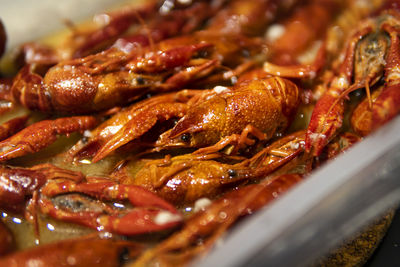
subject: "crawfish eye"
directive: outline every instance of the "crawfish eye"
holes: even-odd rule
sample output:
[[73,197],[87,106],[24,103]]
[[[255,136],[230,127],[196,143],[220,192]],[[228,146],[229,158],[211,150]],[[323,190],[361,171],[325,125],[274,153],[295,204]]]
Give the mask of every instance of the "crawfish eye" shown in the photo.
[[228,175],[232,178],[236,176],[237,176],[237,172],[235,170],[231,169],[228,170]]
[[198,57],[203,58],[204,58],[208,57],[209,53],[208,51],[204,50],[203,51],[199,51],[198,53]]
[[250,57],[250,51],[246,49],[244,49],[240,52],[242,52],[242,56],[246,58]]
[[127,262],[130,258],[129,256],[130,252],[128,248],[127,247],[123,247],[123,248],[119,255],[119,261],[120,265],[122,265],[126,263],[127,263]]
[[89,138],[85,136],[84,135],[81,139],[82,143],[85,144],[88,142]]
[[182,135],[181,136],[180,138],[181,140],[182,141],[186,143],[188,143],[189,142],[191,138],[190,134],[186,133]]
[[145,83],[145,79],[141,76],[137,76],[136,79],[137,84],[142,85]]

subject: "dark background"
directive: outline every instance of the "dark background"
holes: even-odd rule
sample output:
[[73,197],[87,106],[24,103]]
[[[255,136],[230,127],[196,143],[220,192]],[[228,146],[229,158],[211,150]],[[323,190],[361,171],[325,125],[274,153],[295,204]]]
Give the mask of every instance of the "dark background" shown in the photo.
[[400,267],[400,209],[398,209],[395,214],[393,221],[386,235],[372,257],[367,263],[365,267]]

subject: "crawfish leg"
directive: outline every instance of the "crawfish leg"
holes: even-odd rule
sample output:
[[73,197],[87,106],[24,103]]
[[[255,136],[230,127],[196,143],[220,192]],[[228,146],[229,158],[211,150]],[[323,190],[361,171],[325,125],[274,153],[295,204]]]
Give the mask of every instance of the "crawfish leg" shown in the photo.
[[248,145],[252,145],[256,142],[248,137],[250,134],[254,135],[257,139],[262,140],[266,140],[266,135],[257,128],[249,124],[243,130],[241,134],[234,134],[230,136],[225,137],[214,145],[207,147],[199,149],[193,153],[196,154],[208,154],[216,152],[222,149],[228,145],[233,145],[234,149],[231,154],[236,154],[239,148]]
[[390,34],[391,43],[387,57],[386,62],[387,60],[386,69],[385,86],[382,92],[378,97],[373,105],[373,113],[372,117],[373,123],[372,127],[375,129],[382,125],[390,120],[400,112],[400,47],[399,30],[388,24],[385,24],[381,27]]
[[205,77],[216,68],[219,64],[218,60],[205,60],[205,62],[202,62],[198,65],[189,67],[183,70],[167,79],[164,86],[163,87],[164,90],[171,90],[171,88],[182,88],[191,81],[196,80],[202,77]]
[[370,99],[366,98],[361,101],[354,110],[351,116],[351,125],[354,131],[361,136],[366,136],[371,133],[372,129],[373,129],[372,124],[373,124],[372,117],[373,109],[371,109],[369,102],[372,101],[374,108],[377,97],[382,93],[384,87],[382,86],[373,91]]

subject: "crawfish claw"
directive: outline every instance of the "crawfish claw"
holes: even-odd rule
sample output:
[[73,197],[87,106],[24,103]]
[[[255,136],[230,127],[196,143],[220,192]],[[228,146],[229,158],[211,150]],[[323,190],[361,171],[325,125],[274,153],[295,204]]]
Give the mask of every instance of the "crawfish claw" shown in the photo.
[[37,152],[51,144],[57,140],[57,135],[62,134],[69,134],[76,131],[82,131],[94,127],[97,123],[96,117],[88,116],[82,116],[78,117],[62,118],[54,120],[46,120],[35,123],[27,127],[21,131],[5,140],[0,143],[0,161],[5,161],[31,153]]
[[[112,182],[102,182],[88,183],[90,182],[77,183],[70,181],[55,183],[50,183],[42,188],[42,197],[39,202],[42,212],[50,215],[55,218],[83,225],[99,230],[104,230],[124,235],[131,235],[140,234],[164,230],[175,226],[181,223],[182,217],[173,206],[153,193],[139,186],[116,184]],[[122,201],[127,199],[135,207],[125,212],[110,206],[100,200],[115,201]],[[86,195],[97,200],[90,199],[81,195],[70,197],[73,193],[78,193]]]

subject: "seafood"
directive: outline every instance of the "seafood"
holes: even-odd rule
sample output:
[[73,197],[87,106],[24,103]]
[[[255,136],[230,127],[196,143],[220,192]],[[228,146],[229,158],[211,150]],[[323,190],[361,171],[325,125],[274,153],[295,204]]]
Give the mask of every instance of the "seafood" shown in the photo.
[[372,124],[376,128],[394,117],[398,112],[398,105],[396,104],[398,92],[397,87],[399,86],[398,75],[398,68],[400,57],[398,48],[399,44],[399,40],[398,33],[394,26],[399,25],[399,13],[394,9],[382,10],[379,16],[367,19],[361,25],[359,29],[350,38],[346,50],[345,58],[339,69],[338,73],[331,82],[329,88],[319,100],[316,105],[313,111],[310,123],[308,127],[306,139],[306,149],[316,156],[320,154],[323,148],[335,135],[342,124],[345,107],[344,99],[351,92],[360,88],[366,88],[367,94],[370,95],[369,89],[377,83],[384,74],[385,79],[383,91],[373,104],[369,95],[370,106],[372,107]]
[[[173,118],[179,118],[183,116],[191,104],[190,101],[194,96],[204,93],[206,91],[197,90],[184,90],[176,93],[169,93],[152,97],[134,104],[117,113],[97,127],[81,140],[73,147],[69,150],[68,157],[77,160],[93,158],[91,162],[96,162],[115,149],[131,141],[139,138],[153,127],[158,122],[167,121]],[[107,151],[105,148],[108,143]]]
[[[42,213],[47,214],[57,219],[80,224],[102,231],[102,230],[127,235],[131,235],[164,230],[178,225],[181,221],[181,217],[176,209],[168,203],[142,187],[131,185],[122,185],[103,178],[93,177],[85,177],[82,173],[67,170],[48,164],[44,164],[28,168],[21,168],[1,167],[1,186],[0,197],[3,208],[17,211],[26,206],[26,199],[31,198],[25,211],[27,217],[35,223],[37,215],[35,207],[39,206]],[[106,205],[105,201],[115,201],[122,202],[127,199],[135,208],[125,210]],[[160,216],[168,216],[169,220],[160,221]],[[39,194],[37,198],[33,198],[35,194]]]
[[0,142],[0,161],[5,161],[13,158],[20,157],[29,153],[35,153],[53,143],[57,140],[57,135],[62,134],[69,134],[78,131],[84,132],[83,131],[94,127],[97,123],[97,119],[92,116],[77,116],[75,117],[61,118],[53,120],[44,120],[33,124],[12,136]]
[[351,120],[351,125],[354,131],[361,136],[367,136],[372,130],[372,108],[371,110],[370,105],[371,101],[374,104],[378,96],[382,93],[383,87],[384,86],[380,86],[380,87],[374,90],[371,94],[370,100],[369,98],[364,98],[357,106],[353,111],[352,113]]
[[298,107],[300,99],[300,95],[298,87],[288,80],[276,77],[272,77],[248,81],[244,81],[231,89],[226,89],[219,93],[217,92],[207,98],[199,104],[188,110],[187,114],[168,132],[164,133],[156,145],[161,147],[165,146],[182,147],[204,147],[198,153],[212,152],[220,150],[229,144],[236,145],[238,148],[247,143],[254,143],[248,138],[250,134],[260,139],[270,139],[274,134],[282,132],[286,129]]
[[183,9],[174,9],[167,12],[160,12],[160,16],[156,16],[149,21],[145,22],[146,26],[144,27],[140,27],[137,32],[118,38],[113,45],[114,46],[122,50],[127,51],[141,47],[149,46],[150,45],[179,34],[188,34],[192,32],[201,25],[208,19],[214,15],[221,7],[224,1],[199,1],[195,1],[191,4]]
[[[97,15],[98,19],[104,17],[107,21],[104,26],[89,32],[74,32],[70,41],[66,43],[64,50],[70,50],[68,58],[77,58],[89,55],[95,51],[99,52],[114,42],[116,38],[125,32],[134,24],[140,23],[140,20],[152,17],[156,14],[158,6],[156,2],[152,0],[138,7],[136,6],[125,6],[113,12],[106,14],[101,14]],[[64,55],[65,51],[63,51]]]
[[[197,92],[191,91],[183,91],[176,94],[169,94],[155,97],[138,103],[114,116],[94,130],[84,149],[80,148],[81,152],[91,150],[93,157],[92,161],[96,162],[102,159],[116,149],[141,136],[153,126],[157,120],[183,117],[172,129],[162,134],[155,144],[156,148],[175,147],[207,147],[197,153],[211,153],[219,150],[230,144],[239,147],[255,143],[249,138],[250,134],[261,140],[270,139],[273,135],[282,131],[288,126],[299,104],[299,94],[298,89],[294,84],[287,80],[279,78],[268,78],[249,82],[243,82],[230,89],[224,87],[224,91],[210,90]],[[186,103],[177,100],[190,94],[197,94],[194,98]],[[82,146],[78,144],[70,153],[77,155],[76,151]],[[117,129],[110,132],[110,128]]]
[[200,198],[205,197],[212,197],[222,192],[231,185],[238,184],[251,180],[256,180],[269,174],[290,161],[301,153],[304,143],[304,132],[299,132],[280,139],[262,150],[251,158],[242,160],[235,164],[225,163],[220,163],[229,159],[218,153],[205,155],[188,154],[153,160],[148,162],[144,161],[144,166],[135,172],[131,173],[131,170],[137,169],[127,163],[117,170],[112,176],[122,184],[129,184],[140,185],[156,193],[160,196],[169,201],[176,204],[191,203]]
[[[105,50],[113,46],[125,51],[129,51],[153,44],[170,37],[180,34],[190,33],[219,10],[222,3],[209,3],[210,1],[193,1],[193,3],[180,7],[176,6],[167,12],[162,12],[160,8],[163,4],[155,1],[150,1],[138,7],[134,6],[125,6],[115,11],[96,15],[94,19],[102,21],[105,25],[95,30],[81,31],[72,29],[71,37],[66,39],[60,47],[54,48],[50,46],[36,42],[32,42],[24,44],[20,47],[19,55],[16,56],[16,60],[19,65],[29,64],[52,65],[56,64],[61,61],[75,58],[79,58]],[[132,32],[133,26],[139,24],[145,24],[140,27]]]
[[105,238],[89,236],[76,239],[66,240],[29,249],[11,254],[6,257],[0,259],[0,265],[5,266],[14,266],[19,267],[25,266],[29,262],[34,263],[38,266],[69,266],[73,265],[78,267],[91,266],[98,264],[105,267],[116,267],[130,258],[140,253],[143,249],[140,245],[133,242],[125,241],[114,238]]
[[[27,65],[20,70],[14,80],[11,90],[14,100],[31,109],[36,109],[47,112],[81,113],[102,110],[129,103],[147,93],[157,93],[180,89],[190,81],[194,81],[208,74],[222,63],[228,65],[240,61],[240,56],[232,60],[233,56],[245,49],[254,51],[261,44],[256,40],[251,40],[241,36],[222,36],[205,32],[194,35],[174,38],[161,42],[154,46],[127,53],[114,47],[97,54],[82,58],[61,62],[48,70],[43,77],[38,73],[34,65]],[[211,51],[209,57],[200,57],[207,51]]]
[[294,10],[293,14],[281,25],[276,25],[269,31],[279,30],[281,26],[284,31],[280,36],[272,35],[269,41],[270,45],[270,62],[280,65],[284,65],[297,64],[298,62],[296,58],[312,43],[320,39],[325,34],[327,26],[331,23],[337,12],[340,8],[338,1],[324,0],[314,0]]
[[[223,234],[243,217],[260,209],[307,177],[310,172],[333,159],[399,113],[399,31],[400,5],[398,1],[388,0],[377,10],[379,0],[368,1],[316,0],[303,1],[291,0],[236,0],[152,1],[138,7],[131,5],[95,17],[104,24],[82,26],[69,24],[72,35],[62,36],[59,44],[49,46],[36,42],[21,45],[16,72],[5,71],[0,81],[0,113],[4,116],[0,128],[0,209],[4,222],[13,235],[0,225],[0,237],[5,248],[0,247],[0,265],[49,265],[102,266],[184,265],[208,251]],[[21,251],[20,235],[28,235],[35,240],[32,248]],[[15,231],[14,220],[18,217],[29,228],[23,233]],[[69,234],[57,235],[57,226],[81,237],[63,241]],[[349,109],[345,101],[350,91],[366,87],[367,97],[361,92],[352,94]],[[6,36],[0,28],[0,48],[5,45]],[[70,135],[74,136],[56,141],[59,135]],[[279,34],[280,25],[286,30]],[[310,125],[306,126],[312,111]]]
[[[101,231],[105,230],[114,233],[125,235],[133,235],[159,231],[172,228],[180,224],[182,217],[175,208],[167,202],[140,186],[116,184],[115,182],[84,182],[76,183],[72,181],[62,181],[55,183],[49,183],[41,189],[41,197],[39,200],[40,211],[43,213],[64,221],[76,223]],[[74,192],[105,201],[123,201],[128,199],[130,204],[136,206],[131,210],[125,211],[120,209],[116,209],[110,206],[80,195],[75,195]],[[168,219],[163,220],[164,216]]]
[[[252,213],[273,200],[296,184],[301,181],[301,176],[296,174],[287,174],[271,178],[271,179],[256,185],[250,185],[243,187],[238,190],[227,193],[207,207],[203,210],[194,215],[187,221],[182,229],[164,241],[154,248],[147,251],[129,266],[132,267],[161,263],[169,265],[183,265],[193,258],[205,253],[225,231],[231,225],[238,220],[239,217]],[[201,240],[200,245],[196,243]]]

